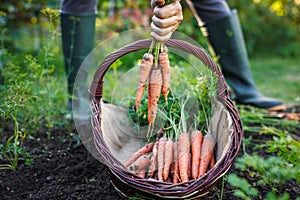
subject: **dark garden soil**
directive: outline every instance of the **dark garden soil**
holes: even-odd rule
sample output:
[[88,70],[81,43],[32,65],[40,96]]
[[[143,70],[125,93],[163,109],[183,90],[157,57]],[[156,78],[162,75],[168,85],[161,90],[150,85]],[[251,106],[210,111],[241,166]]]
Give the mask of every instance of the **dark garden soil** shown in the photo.
[[[36,199],[40,200],[47,199],[55,200],[58,199],[82,199],[86,200],[93,199],[111,199],[115,200],[122,199],[112,185],[106,167],[93,157],[77,139],[76,135],[75,128],[72,135],[71,131],[63,131],[59,129],[52,131],[49,140],[49,134],[46,134],[46,129],[41,131],[35,139],[26,139],[24,147],[30,150],[33,161],[31,165],[27,166],[21,160],[16,171],[8,170],[0,170],[0,199],[7,200]],[[300,192],[296,182],[291,182],[286,184],[285,189],[290,195],[290,199],[296,199]],[[215,188],[207,195],[205,199],[220,199],[223,178],[221,178],[217,183]],[[228,200],[233,200],[238,199],[233,194],[234,190],[230,185],[225,182],[223,194],[223,199]],[[259,187],[261,196],[268,192],[269,188]],[[228,173],[241,173],[235,170],[232,166]],[[251,183],[251,178],[243,176]],[[238,152],[241,156],[242,151]],[[257,135],[253,137],[262,137]],[[260,195],[259,199],[263,199]],[[246,132],[245,135],[250,134]]]

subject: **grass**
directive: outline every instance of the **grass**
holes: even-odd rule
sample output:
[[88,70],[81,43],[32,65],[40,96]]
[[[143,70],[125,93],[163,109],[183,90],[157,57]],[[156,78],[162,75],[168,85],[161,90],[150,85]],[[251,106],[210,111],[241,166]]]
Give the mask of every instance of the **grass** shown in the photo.
[[268,96],[280,99],[288,104],[300,104],[300,73],[299,58],[283,57],[271,56],[273,57],[256,57],[251,60],[252,68],[252,73],[257,86],[262,93]]

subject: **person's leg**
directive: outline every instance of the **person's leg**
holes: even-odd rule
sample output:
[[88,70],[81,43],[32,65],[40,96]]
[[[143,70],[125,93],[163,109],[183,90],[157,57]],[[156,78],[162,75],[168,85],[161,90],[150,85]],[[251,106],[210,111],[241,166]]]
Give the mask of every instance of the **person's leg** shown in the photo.
[[250,65],[244,40],[238,17],[236,10],[231,10],[225,0],[192,0],[195,9],[198,15],[206,25],[208,34],[208,39],[215,53],[219,58],[219,62],[226,81],[235,93],[235,99],[238,104],[244,104],[271,110],[278,110],[286,108],[281,101],[263,96],[258,90],[252,78]]
[[[87,86],[86,88],[87,74],[82,70],[78,70],[86,57],[92,50],[94,46],[95,24],[97,8],[97,0],[63,0],[61,3],[61,22],[62,44],[66,72],[69,97],[68,105],[71,116],[75,123],[76,129],[83,144],[90,153],[96,158],[100,160],[99,154],[94,144],[92,127],[90,121],[89,110],[90,110],[88,101],[86,103],[87,95]],[[74,88],[75,78],[77,77],[76,83],[80,82],[80,84],[75,84],[80,88]],[[77,116],[73,118],[72,112],[76,112]],[[80,74],[76,73],[80,72]]]
[[[70,96],[68,104],[69,111],[72,111],[72,101],[71,96],[77,92],[72,91],[74,90],[74,84],[77,73],[81,65],[85,58],[90,52],[93,48],[94,44],[95,27],[95,23],[97,8],[97,0],[91,0],[87,1],[83,0],[61,0],[61,25],[62,41],[63,53],[64,57],[65,69],[67,76],[68,93]],[[81,74],[80,78],[84,79],[85,74]]]

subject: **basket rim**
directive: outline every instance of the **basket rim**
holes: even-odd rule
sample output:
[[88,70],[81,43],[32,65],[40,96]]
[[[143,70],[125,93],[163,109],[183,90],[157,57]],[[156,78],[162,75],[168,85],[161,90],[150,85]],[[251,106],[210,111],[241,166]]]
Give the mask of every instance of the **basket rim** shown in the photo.
[[[170,185],[163,182],[159,182],[160,185],[169,185],[168,189],[157,186],[157,181],[153,181],[137,177],[123,166],[111,153],[104,141],[102,136],[101,123],[101,107],[100,102],[102,98],[103,86],[103,79],[110,66],[119,58],[129,53],[150,47],[152,39],[146,39],[144,40],[140,40],[125,46],[108,55],[99,66],[95,73],[89,89],[92,114],[92,122],[94,137],[94,142],[97,149],[104,162],[113,173],[116,178],[121,179],[129,185],[133,186],[132,181],[136,187],[144,188],[141,190],[161,196],[167,196],[173,190],[175,186],[186,185],[183,183]],[[178,187],[177,197],[186,196],[187,193],[199,190],[198,195],[202,196],[209,190],[210,186],[225,174],[229,169],[238,153],[242,142],[243,132],[242,123],[237,110],[233,102],[231,101],[224,77],[219,67],[202,48],[181,40],[171,39],[165,43],[167,47],[173,47],[192,54],[202,61],[204,65],[217,74],[218,78],[218,87],[217,98],[224,106],[228,111],[232,119],[233,133],[230,146],[224,157],[219,161],[219,166],[213,168],[203,176],[197,179],[189,181],[187,186],[180,189]],[[201,187],[205,189],[200,190]]]

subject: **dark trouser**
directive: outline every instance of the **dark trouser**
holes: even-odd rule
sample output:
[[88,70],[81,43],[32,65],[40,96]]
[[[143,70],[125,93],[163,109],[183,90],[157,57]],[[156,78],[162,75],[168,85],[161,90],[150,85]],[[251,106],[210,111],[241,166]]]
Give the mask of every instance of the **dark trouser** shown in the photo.
[[215,21],[222,18],[226,17],[231,14],[229,13],[231,12],[226,0],[191,0],[197,13],[203,22],[208,23]]
[[[64,57],[65,67],[68,83],[68,92],[70,96],[73,94],[75,78],[81,65],[85,58],[90,52],[93,48],[94,42],[95,22],[97,9],[97,0],[86,0],[82,1],[78,0],[61,0],[61,21],[62,43]],[[70,98],[69,109],[71,111],[71,100]],[[84,78],[82,74],[80,78]]]
[[61,9],[62,13],[71,14],[77,14],[96,13],[97,11],[97,4],[98,0],[62,0],[61,3]]

